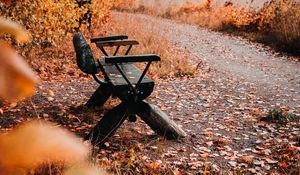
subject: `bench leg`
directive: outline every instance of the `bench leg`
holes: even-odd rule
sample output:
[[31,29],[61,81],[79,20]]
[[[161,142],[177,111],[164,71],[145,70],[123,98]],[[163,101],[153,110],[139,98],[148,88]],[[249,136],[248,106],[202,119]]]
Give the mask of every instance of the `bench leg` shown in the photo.
[[153,130],[162,136],[166,137],[168,139],[176,139],[187,136],[186,135],[186,133],[172,120],[162,111],[157,106],[153,105],[150,104],[144,101],[142,101],[138,103],[138,108],[137,113],[145,123],[149,125],[152,130]]
[[89,108],[94,107],[102,107],[111,95],[112,93],[112,88],[108,85],[100,85],[98,88],[91,97],[85,105],[86,106]]
[[114,134],[114,133],[120,126],[123,123],[127,116],[126,114],[127,112],[127,105],[126,105],[123,103],[120,104],[114,108],[108,111],[104,116],[93,129],[85,138],[87,140],[91,140],[91,143],[96,146],[100,146],[105,142],[107,138]]

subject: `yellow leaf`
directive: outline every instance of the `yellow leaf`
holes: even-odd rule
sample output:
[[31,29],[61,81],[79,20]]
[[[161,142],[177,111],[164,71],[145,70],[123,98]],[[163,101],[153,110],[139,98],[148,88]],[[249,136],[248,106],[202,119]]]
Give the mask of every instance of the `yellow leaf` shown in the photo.
[[37,81],[37,77],[36,76],[27,64],[15,51],[5,44],[1,42],[0,43],[0,49],[1,47],[0,54],[0,97],[4,98],[11,101],[12,100],[18,100],[33,94],[34,90],[34,87]]

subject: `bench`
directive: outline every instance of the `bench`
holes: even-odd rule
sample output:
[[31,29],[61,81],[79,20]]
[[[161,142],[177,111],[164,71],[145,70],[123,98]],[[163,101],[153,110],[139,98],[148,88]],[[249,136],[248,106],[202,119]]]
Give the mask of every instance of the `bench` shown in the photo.
[[[134,123],[137,115],[156,132],[161,135],[171,139],[175,139],[186,136],[185,132],[179,127],[163,112],[156,106],[152,105],[145,101],[146,98],[150,96],[153,91],[155,83],[152,79],[146,76],[147,71],[151,65],[152,62],[160,61],[160,56],[152,54],[146,55],[128,55],[133,45],[139,44],[136,40],[128,40],[128,36],[124,35],[96,38],[91,39],[91,42],[96,44],[96,45],[102,52],[104,56],[98,59],[94,60],[92,51],[84,36],[80,32],[73,35],[73,42],[76,54],[77,65],[82,71],[93,76],[96,82],[101,84],[91,97],[86,104],[87,107],[99,106],[103,106],[110,96],[116,97],[120,99],[121,103],[107,112],[104,116],[85,138],[86,139],[91,141],[93,145],[102,145],[117,129],[127,118]],[[147,63],[144,70],[142,71],[133,64],[137,62],[145,62]],[[120,47],[128,47],[127,51],[122,56],[117,56]],[[115,52],[109,56],[105,49],[107,47],[116,47]],[[102,80],[96,75],[101,72],[104,78]]]

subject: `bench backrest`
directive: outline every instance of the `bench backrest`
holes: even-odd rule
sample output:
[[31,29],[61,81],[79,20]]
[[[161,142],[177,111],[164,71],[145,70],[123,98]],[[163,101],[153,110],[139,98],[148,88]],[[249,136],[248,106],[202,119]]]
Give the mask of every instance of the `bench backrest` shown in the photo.
[[94,60],[93,54],[91,49],[82,33],[78,32],[73,37],[73,43],[76,54],[76,58],[77,64],[81,71],[82,71],[88,74],[97,74],[99,71]]

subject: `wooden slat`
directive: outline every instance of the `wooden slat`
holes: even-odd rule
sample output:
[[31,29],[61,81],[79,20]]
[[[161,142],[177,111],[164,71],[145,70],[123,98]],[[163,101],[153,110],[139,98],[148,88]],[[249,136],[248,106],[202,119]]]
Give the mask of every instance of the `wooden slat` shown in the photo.
[[138,45],[139,43],[138,41],[134,40],[120,40],[118,41],[110,41],[98,42],[96,43],[97,47],[105,47],[110,46],[108,47],[117,46],[123,46],[134,45]]
[[108,63],[121,63],[138,62],[145,62],[156,61],[160,61],[160,56],[152,54],[148,54],[150,55],[134,55],[118,56],[106,56],[105,58],[105,62]]
[[[100,63],[103,69],[103,70],[111,83],[115,86],[119,86],[128,85],[124,78],[123,78],[121,74],[116,68],[113,64],[106,64],[104,61],[104,59],[100,59]],[[138,81],[142,73],[140,69],[138,69],[135,65],[127,63],[128,64],[120,64],[121,69],[122,69],[128,78],[132,83],[133,85],[137,84]],[[153,80],[145,76],[143,80],[142,79],[142,84],[145,83],[153,83]]]
[[128,39],[128,36],[126,35],[114,35],[116,36],[101,37],[93,38],[91,39],[91,43],[100,42],[108,41],[117,40],[121,40]]

